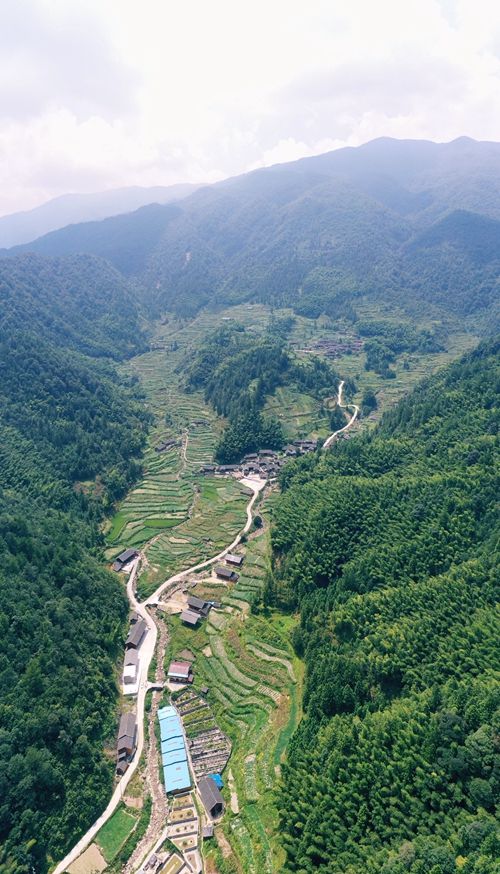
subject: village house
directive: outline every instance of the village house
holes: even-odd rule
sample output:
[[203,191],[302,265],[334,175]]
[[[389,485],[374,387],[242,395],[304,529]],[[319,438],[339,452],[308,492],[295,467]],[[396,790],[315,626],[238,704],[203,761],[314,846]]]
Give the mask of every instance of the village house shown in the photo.
[[200,614],[203,618],[207,617],[211,607],[211,603],[199,598],[196,596],[188,596],[187,601],[188,609],[195,612]]
[[205,808],[207,812],[212,819],[216,819],[221,816],[224,810],[224,800],[212,777],[204,776],[198,781],[198,790]]
[[138,649],[142,642],[147,631],[147,625],[144,619],[141,619],[131,626],[125,645],[127,649]]
[[119,727],[117,745],[117,766],[116,770],[118,775],[124,774],[128,766],[128,762],[132,760],[136,747],[136,737],[137,729],[135,715],[132,713],[126,713],[121,716]]
[[114,570],[118,572],[120,571],[135,558],[139,555],[138,551],[134,549],[127,549],[118,556],[115,560],[112,566]]
[[226,581],[232,582],[236,582],[239,577],[234,571],[229,568],[221,566],[217,566],[215,569],[215,572],[218,577]]
[[243,564],[244,558],[243,556],[235,555],[237,554],[228,553],[225,557],[226,562],[229,564],[234,565],[239,567]]
[[200,619],[200,614],[195,612],[187,609],[182,612],[180,617],[182,622],[186,625],[193,627],[196,627]]
[[171,661],[168,671],[168,679],[174,682],[181,683],[193,683],[193,673],[191,664],[189,662],[179,661]]

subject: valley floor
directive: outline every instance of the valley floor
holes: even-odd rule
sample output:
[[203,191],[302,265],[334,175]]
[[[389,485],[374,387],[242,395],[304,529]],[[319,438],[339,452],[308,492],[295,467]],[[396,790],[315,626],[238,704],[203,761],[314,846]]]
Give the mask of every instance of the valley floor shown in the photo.
[[[230,318],[258,330],[267,324],[271,311],[260,305],[242,305],[220,313],[203,313],[187,325],[172,320],[157,326],[150,351],[127,363],[127,372],[139,378],[154,418],[141,481],[127,496],[108,526],[106,558],[111,561],[123,550],[132,546],[141,553],[136,585],[137,603],[129,585],[131,601],[148,618],[151,662],[149,677],[142,677],[138,700],[146,706],[144,754],[137,756],[138,766],[128,777],[125,795],[91,846],[69,869],[76,874],[88,874],[94,869],[135,871],[166,829],[165,810],[158,801],[158,780],[151,777],[151,760],[157,768],[156,710],[169,702],[169,691],[148,691],[148,680],[164,683],[165,665],[187,651],[193,655],[194,693],[203,690],[213,721],[231,741],[232,753],[223,774],[226,814],[202,849],[205,871],[216,874],[223,860],[231,860],[234,871],[251,874],[280,871],[285,858],[280,844],[274,792],[289,740],[301,717],[302,664],[289,643],[296,618],[264,609],[261,599],[269,563],[269,530],[278,486],[268,486],[257,499],[262,528],[251,525],[238,550],[246,558],[237,583],[226,585],[216,578],[208,563],[244,530],[251,491],[232,477],[200,477],[198,468],[210,462],[223,424],[198,392],[187,393],[183,387],[183,363],[205,334]],[[364,370],[362,351],[348,351],[335,364],[342,376],[353,376],[357,385],[356,402],[367,386],[378,392],[379,410],[369,419],[353,422],[353,429],[369,426],[422,376],[475,341],[469,336],[456,334],[448,352],[433,356],[408,356],[396,365],[397,376],[389,385],[375,374]],[[315,398],[287,387],[268,399],[267,409],[280,417],[289,440],[308,436],[324,439],[329,433],[329,421]],[[291,338],[297,350],[337,337],[339,329],[328,322],[297,318]],[[178,615],[186,586],[194,594],[222,605],[194,630],[182,624]],[[148,612],[143,602],[159,600],[159,604]],[[122,710],[131,709],[129,696],[121,701]],[[187,572],[203,563],[205,567]]]

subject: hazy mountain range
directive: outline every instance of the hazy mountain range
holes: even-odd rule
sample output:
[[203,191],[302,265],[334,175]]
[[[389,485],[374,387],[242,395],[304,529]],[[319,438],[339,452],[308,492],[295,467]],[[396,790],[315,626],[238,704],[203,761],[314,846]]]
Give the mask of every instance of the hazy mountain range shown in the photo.
[[256,171],[202,188],[173,204],[146,206],[130,214],[67,227],[9,251],[9,256],[27,250],[47,255],[87,253],[107,258],[123,274],[140,278],[148,303],[156,310],[174,309],[188,316],[204,305],[254,299],[293,306],[308,315],[330,312],[361,294],[395,296],[401,304],[412,306],[416,300],[460,316],[477,316],[488,322],[496,317],[500,260],[500,144],[461,138],[445,145],[424,141],[401,141],[383,138],[363,145]]
[[51,231],[73,224],[103,219],[112,216],[133,211],[146,204],[157,203],[164,204],[181,198],[195,191],[199,186],[187,183],[168,186],[140,187],[136,186],[91,193],[78,193],[62,195],[30,210],[18,212],[0,217],[0,247],[9,247],[29,242]]

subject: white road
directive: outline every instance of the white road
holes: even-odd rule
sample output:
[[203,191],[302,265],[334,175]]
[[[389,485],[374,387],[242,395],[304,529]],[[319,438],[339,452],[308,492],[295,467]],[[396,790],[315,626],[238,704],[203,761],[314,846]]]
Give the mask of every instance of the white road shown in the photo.
[[144,723],[145,697],[148,690],[148,670],[156,648],[157,628],[146,608],[157,603],[161,594],[169,585],[182,579],[189,574],[220,561],[225,555],[236,547],[244,534],[248,532],[252,523],[252,509],[259,494],[267,482],[259,478],[245,478],[239,482],[252,490],[253,494],[247,506],[247,522],[242,530],[229,546],[212,558],[174,575],[158,587],[156,591],[143,604],[137,601],[134,588],[140,557],[132,565],[127,584],[127,595],[131,608],[143,617],[148,626],[148,631],[141,646],[141,674],[137,702],[137,749],[127,771],[119,781],[105,810],[63,860],[57,865],[51,874],[63,874],[87,847],[108,819],[112,816],[119,804],[126,788],[137,768],[144,748]]
[[332,444],[336,437],[350,428],[353,424],[359,414],[359,407],[354,404],[342,404],[342,392],[345,381],[343,380],[339,383],[337,403],[339,407],[346,408],[351,407],[354,411],[354,412],[350,420],[345,426],[331,434],[326,440],[323,445],[323,449],[328,449]]

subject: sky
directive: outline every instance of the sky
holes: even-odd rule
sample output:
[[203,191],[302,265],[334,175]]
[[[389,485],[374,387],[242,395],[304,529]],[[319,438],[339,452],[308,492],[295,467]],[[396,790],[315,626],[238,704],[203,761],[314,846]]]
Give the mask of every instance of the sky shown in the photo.
[[180,182],[211,182],[259,167],[365,142],[380,136],[447,141],[463,135],[500,142],[500,5],[497,0],[264,0],[0,0],[0,215],[28,209],[62,193],[96,191],[130,185],[168,185]]

